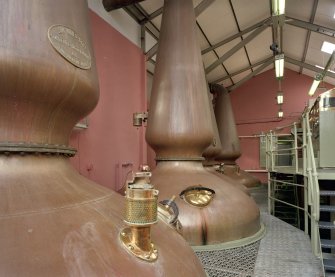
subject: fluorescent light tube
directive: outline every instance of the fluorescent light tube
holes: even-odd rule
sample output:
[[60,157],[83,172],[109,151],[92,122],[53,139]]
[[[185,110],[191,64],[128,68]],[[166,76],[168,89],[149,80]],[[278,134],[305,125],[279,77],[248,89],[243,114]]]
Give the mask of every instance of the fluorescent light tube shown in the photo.
[[281,105],[282,103],[283,105],[283,99],[284,101],[283,94],[282,92],[278,92],[277,97],[277,104]]
[[310,89],[308,93],[309,96],[313,96],[321,81],[322,80],[314,80]]
[[276,55],[275,58],[275,69],[276,77],[278,78],[282,78],[284,74],[284,54],[279,54],[281,55]]
[[272,0],[272,5],[273,13],[274,15],[278,15],[285,14],[285,0]]

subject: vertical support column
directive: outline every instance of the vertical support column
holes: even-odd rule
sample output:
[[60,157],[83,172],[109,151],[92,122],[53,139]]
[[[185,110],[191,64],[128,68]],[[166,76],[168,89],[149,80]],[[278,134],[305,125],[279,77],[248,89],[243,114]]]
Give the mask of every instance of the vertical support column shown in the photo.
[[304,114],[302,123],[303,133],[303,145],[302,149],[303,153],[303,166],[304,186],[304,228],[305,234],[308,234],[308,225],[309,221],[308,214],[308,205],[309,201],[308,192],[308,182],[306,166],[306,160],[307,156],[306,149],[306,121],[305,116]]
[[294,145],[295,150],[294,148],[295,154],[295,171],[297,174],[299,170],[298,155],[298,150],[297,133],[297,129],[296,122],[294,122],[294,143],[295,147]]
[[266,170],[269,171],[269,160],[268,155],[269,157],[269,151],[268,153],[269,149],[268,136],[266,133],[265,138],[265,158]]
[[271,172],[273,172],[274,168],[273,148],[273,133],[271,129],[270,134],[269,152],[270,154],[270,164],[268,174],[268,206],[269,214],[273,214],[274,199],[271,199],[272,195],[272,185],[271,176]]
[[270,198],[272,193],[271,190],[271,173],[272,172],[268,171],[268,212],[271,216],[272,212],[272,202],[271,204],[272,199]]
[[314,255],[318,257],[320,256],[319,235],[319,228],[318,224],[319,216],[319,197],[318,180],[316,174],[316,167],[314,159],[314,154],[311,137],[311,132],[309,124],[309,116],[306,112],[306,119],[305,119],[307,135],[307,157],[308,165],[307,163],[308,180],[310,187],[311,209],[311,242],[312,248]]
[[274,171],[274,165],[275,161],[274,161],[273,146],[273,132],[271,129],[270,134],[270,146],[271,162],[271,171]]

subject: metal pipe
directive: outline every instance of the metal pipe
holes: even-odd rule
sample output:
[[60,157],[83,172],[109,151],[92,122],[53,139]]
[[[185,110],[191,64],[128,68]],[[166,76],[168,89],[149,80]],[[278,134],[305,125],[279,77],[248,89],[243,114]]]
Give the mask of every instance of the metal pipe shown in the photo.
[[104,7],[107,12],[121,8],[137,3],[144,1],[145,0],[103,0],[102,2]]

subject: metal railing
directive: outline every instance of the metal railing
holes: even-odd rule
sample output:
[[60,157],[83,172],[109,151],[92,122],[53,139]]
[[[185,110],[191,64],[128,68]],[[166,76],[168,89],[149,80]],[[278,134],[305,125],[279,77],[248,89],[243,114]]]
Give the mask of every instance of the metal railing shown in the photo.
[[[275,202],[277,202],[288,205],[304,212],[304,229],[306,234],[308,234],[309,222],[311,227],[311,242],[313,253],[322,259],[322,255],[318,223],[320,215],[320,197],[318,177],[313,147],[311,130],[309,122],[309,109],[306,109],[302,115],[301,123],[295,122],[286,126],[278,128],[274,131],[272,130],[265,135],[266,139],[266,167],[268,171],[268,210],[271,215],[274,211]],[[278,183],[286,186],[303,187],[304,191],[304,203],[303,207],[298,206],[276,198],[273,189]],[[305,178],[303,184],[299,184],[273,179],[271,173],[281,173],[301,175]],[[279,164],[280,159],[278,157],[286,155],[292,164],[285,165]],[[291,129],[291,134],[281,134],[284,130]],[[290,147],[284,148],[278,147],[284,142]],[[298,124],[303,128],[301,133],[298,132]],[[299,153],[301,149],[303,156],[299,160]],[[285,140],[281,139],[284,135],[287,139]]]

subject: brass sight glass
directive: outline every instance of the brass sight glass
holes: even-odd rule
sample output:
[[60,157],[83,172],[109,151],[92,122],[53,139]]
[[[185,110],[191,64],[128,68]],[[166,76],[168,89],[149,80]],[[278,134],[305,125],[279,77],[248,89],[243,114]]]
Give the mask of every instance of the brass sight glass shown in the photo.
[[134,176],[133,180],[127,182],[126,193],[125,197],[126,199],[125,220],[124,221],[129,227],[123,229],[120,234],[120,238],[124,246],[130,253],[143,260],[150,262],[157,260],[158,256],[158,250],[152,242],[151,239],[151,225],[157,223],[157,206],[158,190],[155,190],[153,186],[150,182],[151,172],[136,172]]
[[205,207],[210,204],[210,203],[214,197],[215,193],[215,191],[209,188],[204,187],[200,185],[196,186],[193,186],[189,187],[181,192],[180,196],[184,201],[193,206],[198,207]]

